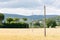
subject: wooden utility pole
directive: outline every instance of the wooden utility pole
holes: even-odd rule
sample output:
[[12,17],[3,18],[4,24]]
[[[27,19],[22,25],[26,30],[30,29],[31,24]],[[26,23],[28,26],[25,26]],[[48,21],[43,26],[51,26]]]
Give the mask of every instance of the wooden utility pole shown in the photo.
[[46,38],[46,6],[44,4],[44,35]]
[[33,31],[33,11],[32,13],[32,33]]
[[33,11],[32,13],[32,29],[33,27]]

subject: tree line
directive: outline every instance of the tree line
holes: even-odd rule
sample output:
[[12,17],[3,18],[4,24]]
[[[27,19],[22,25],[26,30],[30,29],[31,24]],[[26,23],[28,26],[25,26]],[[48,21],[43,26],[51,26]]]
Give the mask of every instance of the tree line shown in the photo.
[[[5,17],[3,13],[0,13],[0,28],[30,28],[32,27],[32,22],[29,23],[25,21],[29,20],[26,18],[22,18],[22,20],[19,18],[11,18],[9,17],[5,19],[7,20],[4,20],[4,16]],[[54,18],[47,18],[46,21],[46,27],[49,28],[49,27],[54,28],[57,26],[58,26],[59,22],[57,25],[56,19],[60,20],[59,19],[59,17],[57,18],[58,17]],[[40,20],[38,20],[34,23],[33,24],[33,28],[43,28],[44,26],[44,25],[43,22],[44,24],[43,19],[41,24],[39,21]],[[21,21],[20,22],[20,20],[21,20]],[[30,27],[29,26],[30,24]]]
[[29,24],[24,21],[27,21],[27,18],[22,18],[23,21],[21,22],[19,18],[11,18],[9,17],[5,19],[7,20],[4,20],[4,14],[0,13],[0,28],[29,28]]

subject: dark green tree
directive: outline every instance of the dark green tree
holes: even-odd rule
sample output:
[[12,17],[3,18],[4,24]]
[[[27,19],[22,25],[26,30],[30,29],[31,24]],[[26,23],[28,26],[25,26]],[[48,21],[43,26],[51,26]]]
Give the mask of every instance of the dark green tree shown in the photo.
[[53,19],[47,19],[46,22],[48,28],[51,27],[51,28],[55,28],[56,25],[57,27],[56,21]]
[[52,20],[51,24],[51,28],[55,28],[56,25],[57,27],[56,21],[54,20]]
[[3,19],[4,21],[4,14],[2,13],[0,13],[0,24],[1,26]]
[[14,18],[13,21],[17,23],[18,23],[20,19],[18,18]]
[[46,19],[46,24],[48,28],[51,26],[51,20],[50,19]]
[[25,21],[27,21],[27,18],[21,18]]
[[34,27],[39,28],[40,27],[40,23],[39,22],[35,22],[34,25]]
[[10,24],[11,21],[13,21],[13,18],[8,18],[6,19],[9,24]]

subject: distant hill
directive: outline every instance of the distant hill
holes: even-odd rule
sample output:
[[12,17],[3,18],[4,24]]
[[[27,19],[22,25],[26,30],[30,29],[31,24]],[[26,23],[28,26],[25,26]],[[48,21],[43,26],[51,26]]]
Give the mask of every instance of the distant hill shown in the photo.
[[[42,15],[35,15],[27,16],[15,14],[3,14],[5,15],[5,19],[9,17],[14,18],[27,18],[31,20],[32,20],[33,17],[33,20],[40,20],[44,18],[44,16]],[[49,18],[57,16],[58,15],[46,15],[46,18]]]

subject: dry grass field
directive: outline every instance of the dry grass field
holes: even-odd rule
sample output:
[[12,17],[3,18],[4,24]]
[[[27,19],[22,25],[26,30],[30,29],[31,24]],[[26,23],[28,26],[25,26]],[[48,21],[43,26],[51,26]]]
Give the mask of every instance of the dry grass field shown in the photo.
[[44,29],[42,28],[31,28],[29,29],[0,29],[0,40],[60,40],[60,28],[47,28],[47,35],[48,36],[44,37]]

